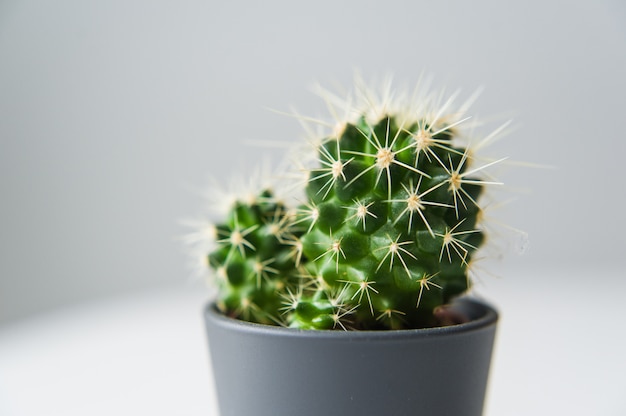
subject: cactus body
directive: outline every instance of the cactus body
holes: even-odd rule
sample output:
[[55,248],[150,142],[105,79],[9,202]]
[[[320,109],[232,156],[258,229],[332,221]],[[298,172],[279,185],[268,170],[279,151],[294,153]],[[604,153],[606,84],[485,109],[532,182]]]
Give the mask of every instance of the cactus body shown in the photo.
[[444,117],[431,117],[426,114],[400,115],[389,112],[373,121],[368,121],[365,110],[356,121],[345,123],[339,134],[323,139],[317,148],[317,163],[309,171],[305,191],[307,201],[294,209],[275,199],[270,190],[265,190],[252,201],[236,203],[226,221],[217,226],[218,249],[209,254],[209,263],[216,270],[221,290],[218,304],[225,313],[250,321],[308,329],[392,329],[425,327],[437,325],[435,310],[469,289],[468,264],[485,239],[479,223],[481,210],[478,202],[486,182],[475,176],[483,169],[469,166],[475,161],[468,149],[455,143],[455,123],[446,124]]
[[282,295],[286,287],[296,275],[296,263],[293,243],[299,234],[291,234],[286,208],[283,204],[274,201],[271,192],[266,190],[253,201],[235,203],[225,223],[219,224],[216,229],[218,248],[209,254],[208,263],[216,272],[220,293],[217,305],[223,312],[249,321],[268,324],[276,324],[283,301]]

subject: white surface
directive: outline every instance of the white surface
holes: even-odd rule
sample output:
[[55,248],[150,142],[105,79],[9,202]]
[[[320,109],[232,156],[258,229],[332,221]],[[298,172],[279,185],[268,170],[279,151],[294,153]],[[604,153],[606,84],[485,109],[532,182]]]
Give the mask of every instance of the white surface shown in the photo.
[[[201,311],[206,295],[188,290],[173,290],[168,292],[154,292],[74,308],[0,329],[0,414],[4,416],[145,415],[217,415]],[[570,274],[545,271],[541,274],[520,272],[499,280],[488,278],[480,293],[499,306],[501,317],[486,412],[487,416],[506,415],[626,415],[626,401],[623,390],[626,385],[626,339],[623,320],[626,310],[624,299],[626,288],[622,273],[601,273],[588,270]],[[570,285],[571,280],[587,284]]]
[[201,309],[207,294],[180,290],[169,292],[157,292],[74,308],[39,319],[0,329],[0,416],[20,416],[177,415],[215,415],[213,394],[205,332],[202,324]]
[[569,415],[626,416],[626,360],[623,355],[626,350],[626,336],[624,320],[626,313],[626,282],[623,270],[603,270],[586,267],[576,271],[538,270],[511,274],[497,281],[487,278],[485,292],[489,300],[496,304],[501,313],[496,348],[491,376],[487,416]]

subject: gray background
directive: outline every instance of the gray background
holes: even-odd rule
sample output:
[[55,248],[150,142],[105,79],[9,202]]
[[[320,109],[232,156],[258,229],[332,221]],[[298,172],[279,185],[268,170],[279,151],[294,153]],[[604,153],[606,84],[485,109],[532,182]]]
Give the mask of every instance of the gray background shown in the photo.
[[494,268],[503,276],[509,268],[525,268],[530,277],[540,269],[572,270],[568,284],[587,285],[604,270],[621,267],[624,244],[624,112],[626,105],[626,9],[620,2],[492,1],[403,1],[231,2],[137,0],[86,2],[81,0],[33,1],[1,0],[0,5],[0,324],[21,319],[59,307],[122,293],[191,284],[186,256],[177,237],[187,231],[177,220],[203,213],[202,200],[194,190],[206,187],[208,177],[229,178],[257,160],[260,149],[243,144],[249,139],[290,141],[304,137],[297,121],[266,111],[265,106],[288,111],[291,105],[308,115],[322,113],[323,105],[308,89],[314,82],[349,85],[356,68],[367,78],[391,72],[400,80],[412,84],[422,72],[434,76],[434,87],[462,88],[466,96],[484,84],[486,90],[473,108],[476,115],[497,115],[502,122],[512,115],[518,128],[492,149],[494,153],[539,164],[552,165],[555,169],[514,168],[501,174],[517,199],[500,213],[507,223],[529,232],[530,244],[521,257],[512,249],[507,261]]

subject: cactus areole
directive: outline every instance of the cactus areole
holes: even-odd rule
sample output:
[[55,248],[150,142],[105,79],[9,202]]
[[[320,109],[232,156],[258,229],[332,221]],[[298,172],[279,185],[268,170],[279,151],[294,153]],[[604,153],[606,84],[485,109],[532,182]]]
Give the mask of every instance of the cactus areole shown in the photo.
[[475,254],[485,239],[480,201],[486,187],[499,184],[485,175],[486,169],[498,162],[480,158],[471,144],[459,138],[461,129],[468,119],[460,110],[452,112],[450,102],[437,106],[427,96],[424,102],[404,102],[398,106],[373,104],[368,100],[354,111],[357,115],[348,120],[341,120],[331,134],[316,141],[312,162],[304,170],[307,179],[302,182],[302,197],[293,205],[276,196],[282,190],[269,187],[259,190],[257,194],[234,202],[225,218],[215,226],[215,248],[208,253],[208,263],[216,279],[219,292],[216,305],[224,315],[251,322],[312,330],[373,330],[426,328],[461,322],[466,318],[446,313],[446,305],[471,287],[470,270]]

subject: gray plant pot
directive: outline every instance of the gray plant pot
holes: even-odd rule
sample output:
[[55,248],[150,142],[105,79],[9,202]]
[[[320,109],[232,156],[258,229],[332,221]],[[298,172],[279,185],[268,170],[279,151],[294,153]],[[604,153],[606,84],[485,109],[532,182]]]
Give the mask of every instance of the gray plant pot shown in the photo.
[[492,308],[472,300],[459,300],[452,306],[469,317],[468,323],[444,327],[414,330],[388,331],[306,331],[248,323],[226,317],[209,304],[205,310],[209,344],[221,416],[306,416],[361,415],[480,416],[482,411],[498,315]]

